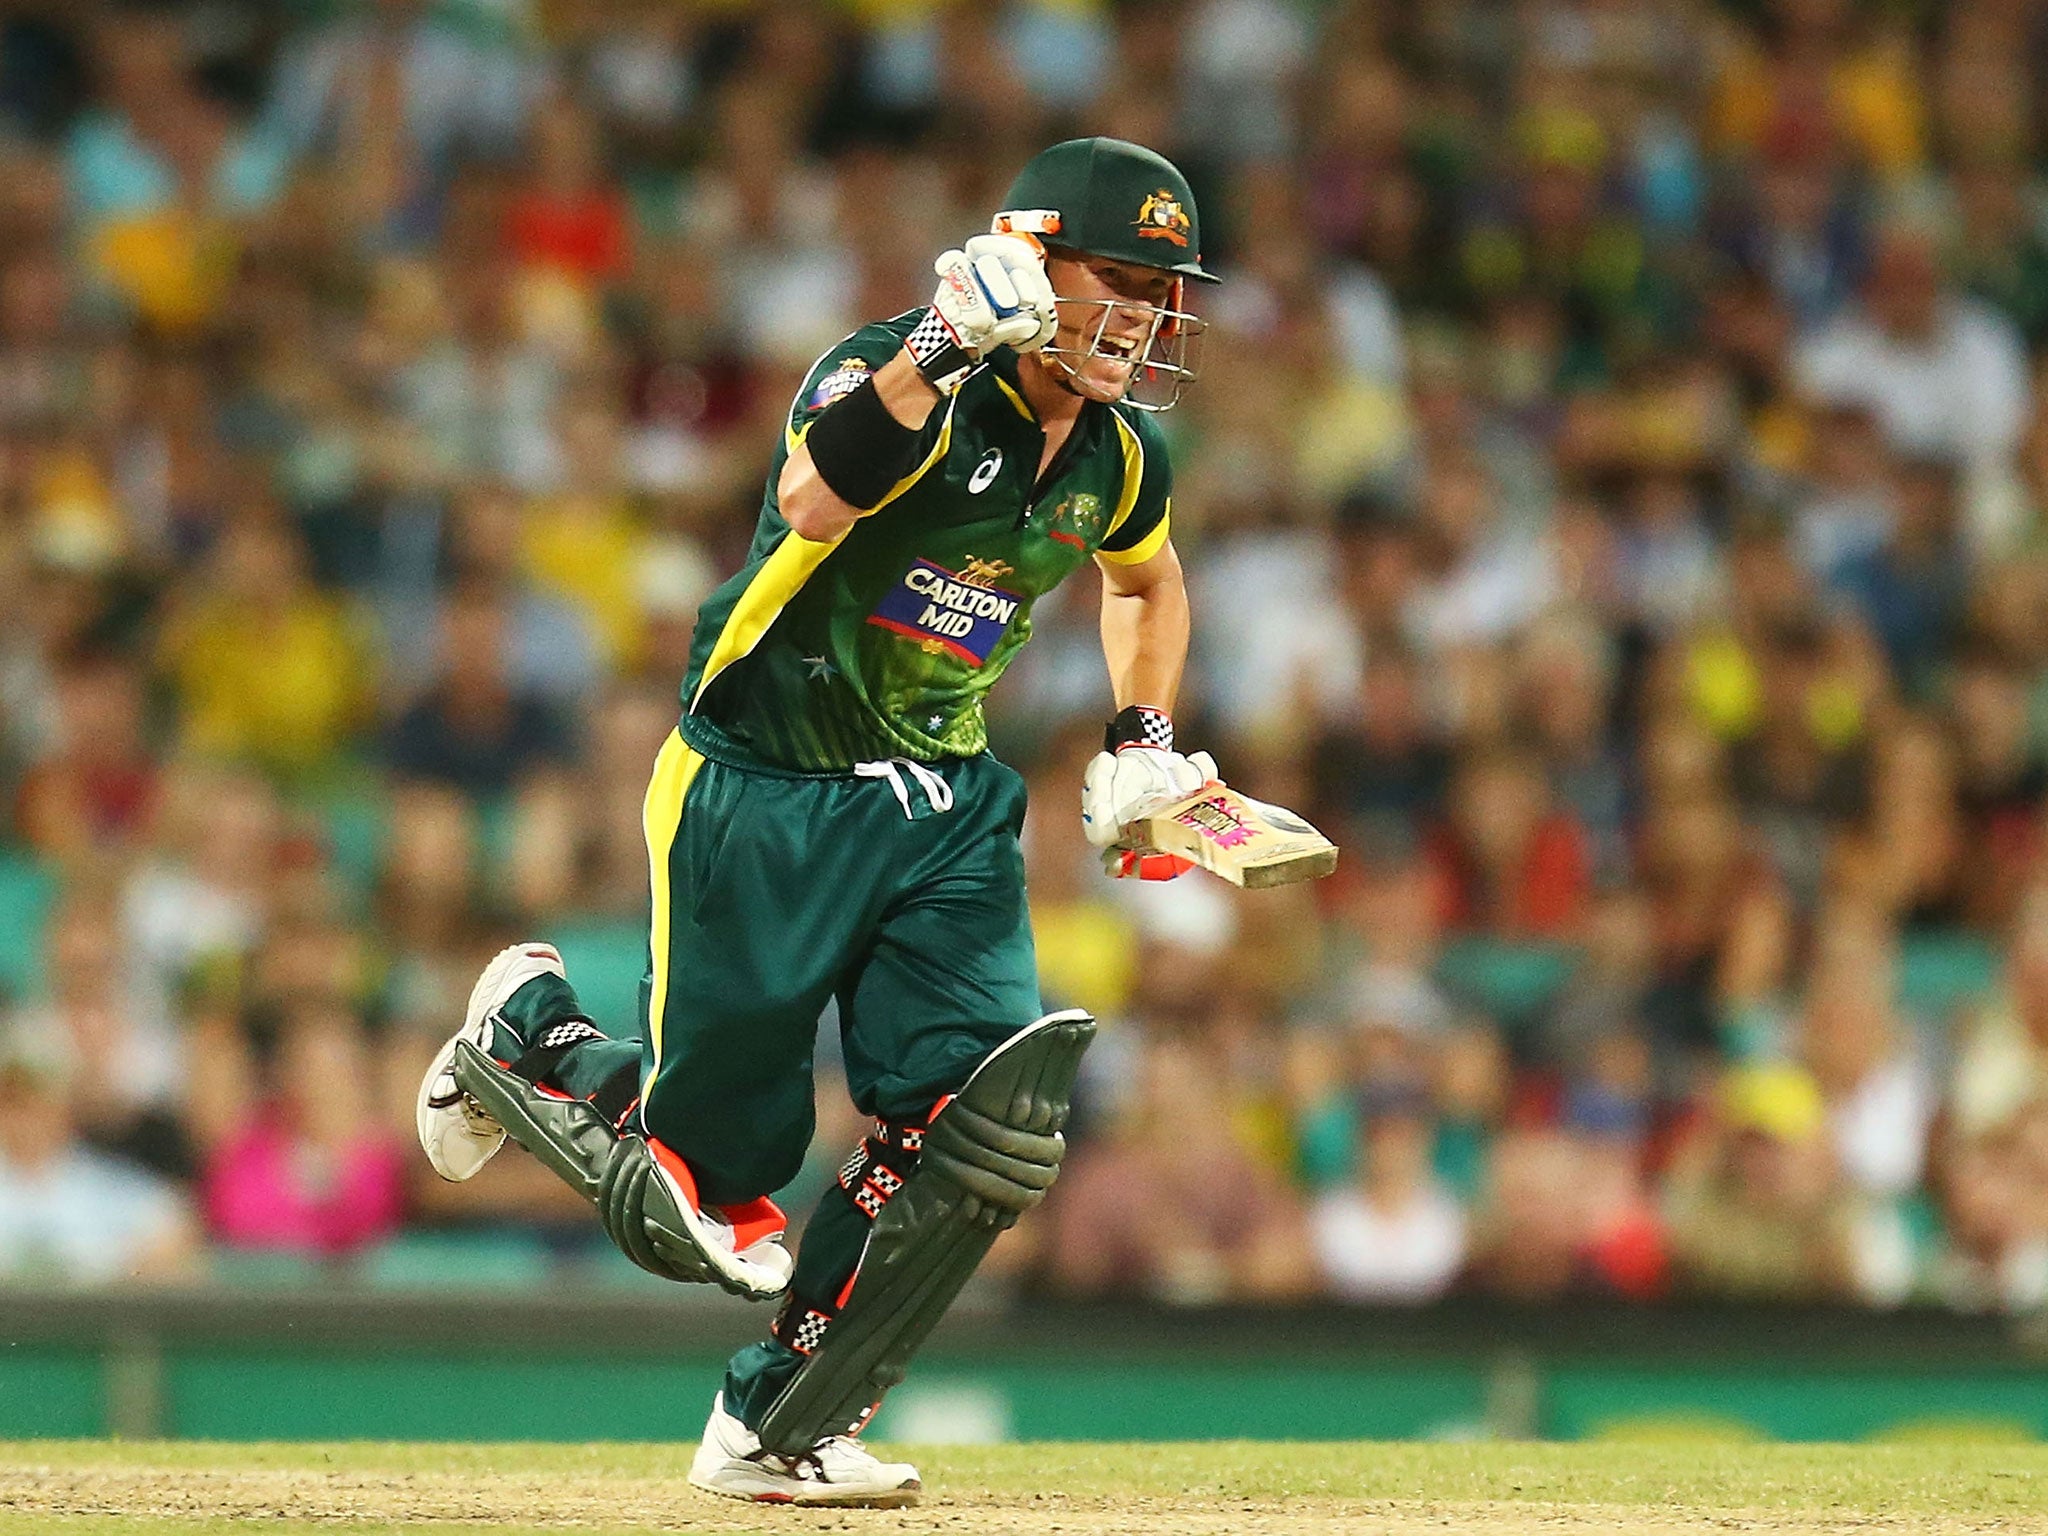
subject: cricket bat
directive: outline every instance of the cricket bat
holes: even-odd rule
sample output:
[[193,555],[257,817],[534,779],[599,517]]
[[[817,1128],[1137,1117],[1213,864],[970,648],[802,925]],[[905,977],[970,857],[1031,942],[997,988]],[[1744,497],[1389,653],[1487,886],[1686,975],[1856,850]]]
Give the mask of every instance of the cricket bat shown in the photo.
[[1192,795],[1135,822],[1126,829],[1133,841],[1142,841],[1157,851],[1178,855],[1242,888],[1257,889],[1327,876],[1336,868],[1338,847],[1294,812],[1253,799],[1214,779]]

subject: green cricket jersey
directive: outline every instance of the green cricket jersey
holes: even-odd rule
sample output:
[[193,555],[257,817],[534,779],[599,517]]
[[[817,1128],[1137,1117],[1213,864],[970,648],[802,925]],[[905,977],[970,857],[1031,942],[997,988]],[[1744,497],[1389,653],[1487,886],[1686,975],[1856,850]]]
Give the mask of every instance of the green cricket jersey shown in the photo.
[[734,752],[767,765],[810,772],[845,771],[858,762],[895,756],[925,760],[974,755],[987,746],[981,699],[1028,638],[1033,602],[1096,554],[1132,564],[1157,554],[1168,536],[1171,474],[1163,441],[1145,412],[1089,402],[1042,482],[1036,477],[1044,435],[1018,387],[1015,354],[1002,348],[934,410],[921,434],[915,469],[836,544],[812,542],[791,531],[778,509],[777,482],[784,464],[816,416],[893,357],[924,311],[918,310],[858,330],[816,363],[797,396],[773,459],[753,546],[745,567],[707,599],[699,615],[684,692],[684,735],[710,755]]

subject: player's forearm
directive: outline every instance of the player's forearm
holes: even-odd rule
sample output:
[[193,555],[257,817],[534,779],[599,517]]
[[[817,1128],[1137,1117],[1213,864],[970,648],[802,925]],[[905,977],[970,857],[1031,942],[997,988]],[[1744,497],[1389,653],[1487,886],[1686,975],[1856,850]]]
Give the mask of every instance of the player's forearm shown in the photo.
[[[837,542],[866,510],[841,496],[820,474],[806,440],[791,453],[778,479],[778,505],[785,520],[799,536],[818,542]],[[909,355],[901,351],[874,374],[871,389],[890,418],[909,433],[921,432],[941,396],[924,378]],[[827,411],[841,408],[837,403]]]
[[1171,713],[1184,669],[1190,634],[1190,609],[1184,581],[1177,563],[1141,590],[1122,591],[1105,584],[1101,615],[1102,644],[1118,709],[1143,704]]
[[785,464],[778,481],[778,505],[784,519],[798,536],[815,542],[834,543],[844,536],[862,512],[841,498],[821,479],[805,445],[799,445]]

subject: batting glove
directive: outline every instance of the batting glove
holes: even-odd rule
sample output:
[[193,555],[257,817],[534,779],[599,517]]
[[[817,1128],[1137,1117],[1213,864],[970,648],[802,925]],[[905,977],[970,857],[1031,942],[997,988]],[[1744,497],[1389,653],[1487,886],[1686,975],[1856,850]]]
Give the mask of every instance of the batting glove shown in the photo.
[[1045,271],[1042,250],[1028,238],[1005,234],[985,234],[970,238],[963,248],[945,251],[933,264],[940,281],[929,312],[904,342],[925,378],[944,394],[956,390],[968,371],[996,347],[1007,345],[1023,352],[1038,349],[1053,337],[1058,323],[1055,297]]
[[1132,823],[1191,794],[1219,776],[1212,756],[1204,751],[1185,756],[1174,749],[1171,721],[1160,711],[1135,706],[1124,711],[1111,724],[1104,750],[1093,757],[1084,777],[1082,808],[1085,833],[1092,845],[1105,851],[1105,870],[1116,877],[1168,879],[1191,867],[1185,860],[1133,844],[1125,831]]

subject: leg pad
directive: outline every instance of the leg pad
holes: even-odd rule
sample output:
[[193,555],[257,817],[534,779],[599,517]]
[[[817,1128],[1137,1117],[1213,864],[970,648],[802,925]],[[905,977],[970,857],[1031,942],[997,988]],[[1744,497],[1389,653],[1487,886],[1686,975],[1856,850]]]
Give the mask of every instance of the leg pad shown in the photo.
[[863,1420],[887,1389],[901,1380],[911,1360],[1001,1232],[1042,1199],[1058,1172],[1077,1064],[1095,1032],[1095,1021],[1083,1012],[1071,1011],[1042,1018],[996,1049],[925,1130],[920,1165],[875,1221],[851,1289],[821,1341],[770,1406],[758,1431],[762,1446],[793,1456]]
[[620,1139],[618,1134],[589,1103],[546,1090],[501,1066],[466,1040],[457,1042],[452,1068],[457,1086],[499,1121],[509,1136],[593,1203],[597,1203],[608,1163]]
[[728,1208],[711,1221],[696,1208],[688,1168],[672,1154],[637,1135],[623,1135],[607,1169],[598,1204],[601,1222],[616,1244],[639,1266],[658,1276],[687,1283],[709,1283],[748,1300],[768,1300],[780,1295],[788,1286],[791,1259],[780,1243],[782,1218],[769,1201],[755,1202],[774,1217],[758,1225],[772,1228],[772,1240],[737,1247],[753,1235],[744,1226],[736,1232],[730,1219],[739,1213]]
[[685,1283],[714,1283],[735,1294],[761,1300],[779,1293],[788,1276],[725,1253],[711,1254],[704,1220],[685,1208],[690,1197],[677,1191],[689,1173],[663,1170],[653,1147],[639,1135],[619,1133],[591,1104],[549,1092],[497,1063],[465,1041],[458,1044],[453,1068],[457,1085],[490,1112],[514,1139],[594,1204],[606,1233],[635,1264],[655,1275]]

